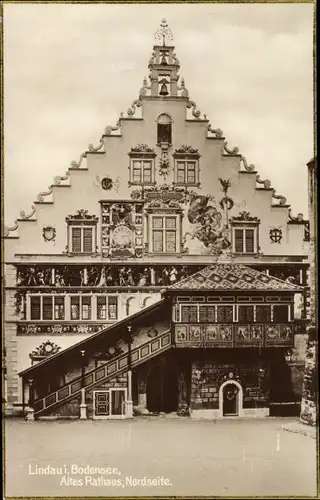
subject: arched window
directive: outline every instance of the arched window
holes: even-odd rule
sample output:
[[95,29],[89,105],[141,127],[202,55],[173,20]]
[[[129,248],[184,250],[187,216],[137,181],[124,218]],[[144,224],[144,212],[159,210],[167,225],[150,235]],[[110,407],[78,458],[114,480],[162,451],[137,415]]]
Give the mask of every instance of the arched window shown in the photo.
[[125,305],[126,305],[126,314],[127,316],[134,313],[135,309],[135,298],[133,297],[129,297],[131,298],[128,298]]
[[147,297],[143,300],[143,304],[142,306],[143,308],[147,307],[151,305],[153,301],[152,297]]
[[172,142],[172,121],[171,117],[167,114],[160,114],[157,120],[157,143],[161,145],[162,143],[166,143],[171,144]]

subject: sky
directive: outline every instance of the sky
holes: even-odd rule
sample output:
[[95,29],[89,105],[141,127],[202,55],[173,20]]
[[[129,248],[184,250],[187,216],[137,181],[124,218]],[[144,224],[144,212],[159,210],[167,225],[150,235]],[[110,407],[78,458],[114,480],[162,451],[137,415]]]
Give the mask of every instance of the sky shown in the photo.
[[22,209],[28,214],[38,192],[47,190],[56,175],[64,175],[72,160],[78,160],[90,143],[97,145],[105,127],[115,124],[121,112],[125,111],[138,96],[155,40],[154,34],[165,16],[173,34],[173,41],[181,66],[180,75],[184,77],[191,98],[208,118],[214,128],[222,129],[230,147],[238,146],[248,162],[254,164],[262,179],[269,178],[278,194],[286,196],[294,215],[301,211],[307,218],[307,162],[314,156],[313,137],[313,4],[146,4],[4,4],[4,147],[5,225],[12,225]]

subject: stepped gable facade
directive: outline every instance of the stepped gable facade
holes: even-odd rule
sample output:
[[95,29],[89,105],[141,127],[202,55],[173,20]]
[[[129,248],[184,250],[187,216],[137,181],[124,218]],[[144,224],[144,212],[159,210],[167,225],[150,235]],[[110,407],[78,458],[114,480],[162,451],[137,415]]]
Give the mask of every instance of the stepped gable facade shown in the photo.
[[5,232],[5,307],[6,410],[9,415],[23,412],[37,417],[50,414],[99,418],[131,416],[133,412],[174,412],[193,416],[268,415],[273,408],[296,407],[301,397],[306,330],[309,314],[309,222],[300,214],[294,216],[285,197],[277,192],[270,180],[261,178],[257,170],[236,147],[230,147],[222,131],[201,112],[187,90],[167,23],[162,21],[148,65],[148,73],[135,100],[114,126],[106,126],[98,145],[90,144],[77,160],[44,191],[38,194],[30,212],[21,211],[18,219]]

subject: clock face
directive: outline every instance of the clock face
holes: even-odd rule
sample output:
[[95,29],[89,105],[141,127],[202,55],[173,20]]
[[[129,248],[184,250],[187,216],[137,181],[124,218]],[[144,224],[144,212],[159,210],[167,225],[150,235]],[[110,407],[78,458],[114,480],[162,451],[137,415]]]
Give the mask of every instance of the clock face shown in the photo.
[[45,346],[45,352],[49,353],[51,352],[53,348],[51,344],[49,343],[48,342]]
[[113,242],[117,245],[121,247],[129,246],[131,244],[132,240],[132,231],[126,226],[119,226],[114,230],[113,235]]

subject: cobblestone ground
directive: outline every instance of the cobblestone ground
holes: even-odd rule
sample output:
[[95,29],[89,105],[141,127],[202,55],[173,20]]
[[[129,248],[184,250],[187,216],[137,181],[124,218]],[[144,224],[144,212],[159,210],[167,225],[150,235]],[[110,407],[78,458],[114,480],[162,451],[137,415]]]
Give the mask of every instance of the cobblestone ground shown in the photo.
[[[316,495],[316,440],[308,436],[285,431],[281,426],[290,423],[292,419],[239,420],[207,421],[195,421],[185,418],[174,419],[164,418],[141,418],[131,421],[44,421],[31,423],[19,420],[7,420],[5,424],[6,456],[6,496],[120,496],[179,495],[238,496],[242,495],[256,497],[260,495],[281,496],[295,495],[303,497]],[[111,475],[78,470],[79,474],[72,474],[76,468],[88,466],[92,467],[117,468]],[[43,475],[35,473],[38,467],[48,466],[63,470],[56,470],[57,474]],[[155,481],[157,485],[146,486],[144,478]],[[114,485],[115,481],[120,482],[119,486]]]

